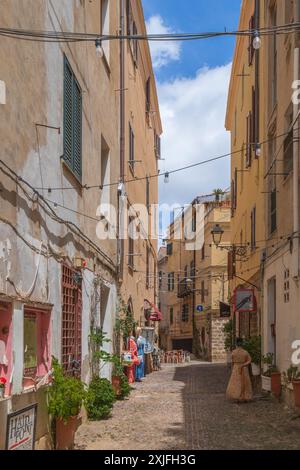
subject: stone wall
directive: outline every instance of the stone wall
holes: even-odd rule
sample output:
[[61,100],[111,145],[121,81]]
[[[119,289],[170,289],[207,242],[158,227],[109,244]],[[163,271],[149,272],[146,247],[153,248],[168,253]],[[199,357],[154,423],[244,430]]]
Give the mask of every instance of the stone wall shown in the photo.
[[224,345],[225,341],[225,336],[223,330],[225,324],[229,320],[226,318],[212,318],[211,321],[211,329],[210,327],[211,337],[210,358],[211,362],[226,362],[226,353]]

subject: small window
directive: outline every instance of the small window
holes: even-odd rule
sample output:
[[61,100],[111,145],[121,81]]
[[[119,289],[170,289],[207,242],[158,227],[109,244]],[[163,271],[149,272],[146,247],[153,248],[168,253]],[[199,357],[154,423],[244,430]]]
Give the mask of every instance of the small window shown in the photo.
[[66,57],[64,57],[64,153],[63,157],[64,161],[68,166],[77,178],[81,181],[82,175],[82,92],[78,82]]
[[174,321],[174,310],[172,306],[170,309],[170,325],[173,325]]
[[163,288],[162,287],[163,274],[161,270],[159,273],[159,289]]
[[170,292],[174,291],[175,287],[175,274],[173,273],[169,273],[168,276],[168,291]]
[[181,318],[183,323],[188,323],[189,321],[189,306],[188,304],[184,304],[182,307],[182,318]]
[[[127,0],[127,35],[130,36],[136,36],[138,33],[137,27],[133,17],[133,14],[130,0]],[[135,64],[135,66],[137,66],[138,58],[138,40],[133,39],[129,39],[129,42],[133,60]]]
[[49,372],[51,365],[50,334],[50,318],[51,316],[49,311],[38,311],[29,309],[25,309],[24,314],[24,385],[34,385],[30,378],[41,377],[45,375]]
[[167,246],[167,255],[170,256],[173,254],[173,243],[169,243]]
[[270,233],[272,234],[277,228],[277,193],[276,189],[273,189],[270,194]]

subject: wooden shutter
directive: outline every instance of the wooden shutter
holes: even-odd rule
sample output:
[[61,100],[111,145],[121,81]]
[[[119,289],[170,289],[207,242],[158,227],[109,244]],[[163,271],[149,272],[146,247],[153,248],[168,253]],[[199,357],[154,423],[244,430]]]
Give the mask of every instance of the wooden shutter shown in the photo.
[[149,113],[150,111],[150,101],[151,103],[150,90],[151,79],[150,76],[147,80],[146,85],[146,113]]
[[252,148],[251,144],[252,128],[252,115],[251,111],[250,111],[247,117],[246,128],[246,166],[247,168],[251,166],[251,156]]
[[77,82],[73,76],[73,165],[72,165],[75,175],[81,179],[82,173],[82,104],[81,91]]
[[161,157],[161,142],[160,135],[159,137],[156,133],[154,134],[155,144],[154,142],[155,148],[155,154],[157,159],[160,159]]
[[[249,66],[251,66],[253,64],[254,52],[255,51],[253,45],[253,36],[251,35],[250,34],[249,39],[248,54],[248,58]],[[255,20],[254,16],[252,16],[249,22],[249,30],[254,30],[255,28]]]
[[134,134],[131,126],[129,123],[129,162],[131,166],[132,171],[134,172],[135,155],[134,154]]
[[77,177],[81,180],[82,172],[82,94],[81,89],[71,68],[65,56],[64,63],[64,160],[68,165],[75,175]]
[[72,87],[72,71],[65,57],[64,66],[64,159],[67,164],[72,168],[72,104],[73,100]]
[[146,206],[149,211],[150,205],[150,182],[149,177],[146,177]]

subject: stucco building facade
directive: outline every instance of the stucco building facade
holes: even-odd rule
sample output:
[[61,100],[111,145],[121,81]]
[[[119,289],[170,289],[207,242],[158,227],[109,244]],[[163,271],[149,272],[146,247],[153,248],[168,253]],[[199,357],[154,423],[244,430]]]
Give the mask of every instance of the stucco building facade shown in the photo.
[[[119,182],[133,178],[128,163],[129,139],[129,123],[134,128],[136,147],[136,176],[156,173],[159,139],[161,128],[150,55],[147,43],[134,45],[134,52],[138,50],[138,65],[132,59],[132,41],[102,41],[97,52],[95,42],[59,42],[25,41],[3,36],[0,41],[1,83],[0,128],[2,151],[0,166],[0,323],[1,358],[0,372],[7,380],[4,399],[0,401],[0,449],[5,447],[6,414],[37,402],[36,448],[50,448],[50,428],[45,398],[45,389],[51,367],[51,355],[59,358],[66,373],[76,375],[88,384],[91,374],[91,359],[89,337],[92,328],[101,327],[112,340],[120,296],[130,299],[142,314],[146,277],[146,245],[151,255],[149,262],[149,300],[155,301],[156,245],[146,241],[136,248],[141,254],[133,273],[128,272],[128,247],[120,242],[120,201],[125,197]],[[129,4],[107,0],[12,0],[0,0],[2,27],[44,31],[94,33],[98,35],[115,34],[129,21]],[[129,203],[146,201],[146,179],[126,188]],[[139,31],[146,32],[141,2],[131,2]],[[157,179],[152,179],[149,192],[149,202],[157,201]],[[150,75],[151,105],[146,111],[146,82]],[[110,379],[111,367],[107,365],[101,373]],[[113,342],[105,345],[108,352],[113,352]],[[121,42],[126,53],[121,61]],[[126,81],[122,86],[121,66]]]

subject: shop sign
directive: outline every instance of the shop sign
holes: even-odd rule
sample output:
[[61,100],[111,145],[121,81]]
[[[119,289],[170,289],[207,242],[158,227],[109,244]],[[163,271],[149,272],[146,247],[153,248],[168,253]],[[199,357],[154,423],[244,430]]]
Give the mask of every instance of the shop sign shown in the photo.
[[34,450],[36,427],[37,404],[33,404],[21,410],[8,414],[7,418],[6,441],[6,450]]
[[255,312],[256,310],[256,300],[254,292],[254,289],[236,289],[235,292],[235,299],[234,303],[235,307],[235,311],[240,312]]
[[145,354],[148,354],[153,352],[154,347],[154,343],[155,329],[153,328],[148,327],[144,327],[143,329],[142,327],[142,333],[141,333],[145,340],[145,348],[144,350]]

